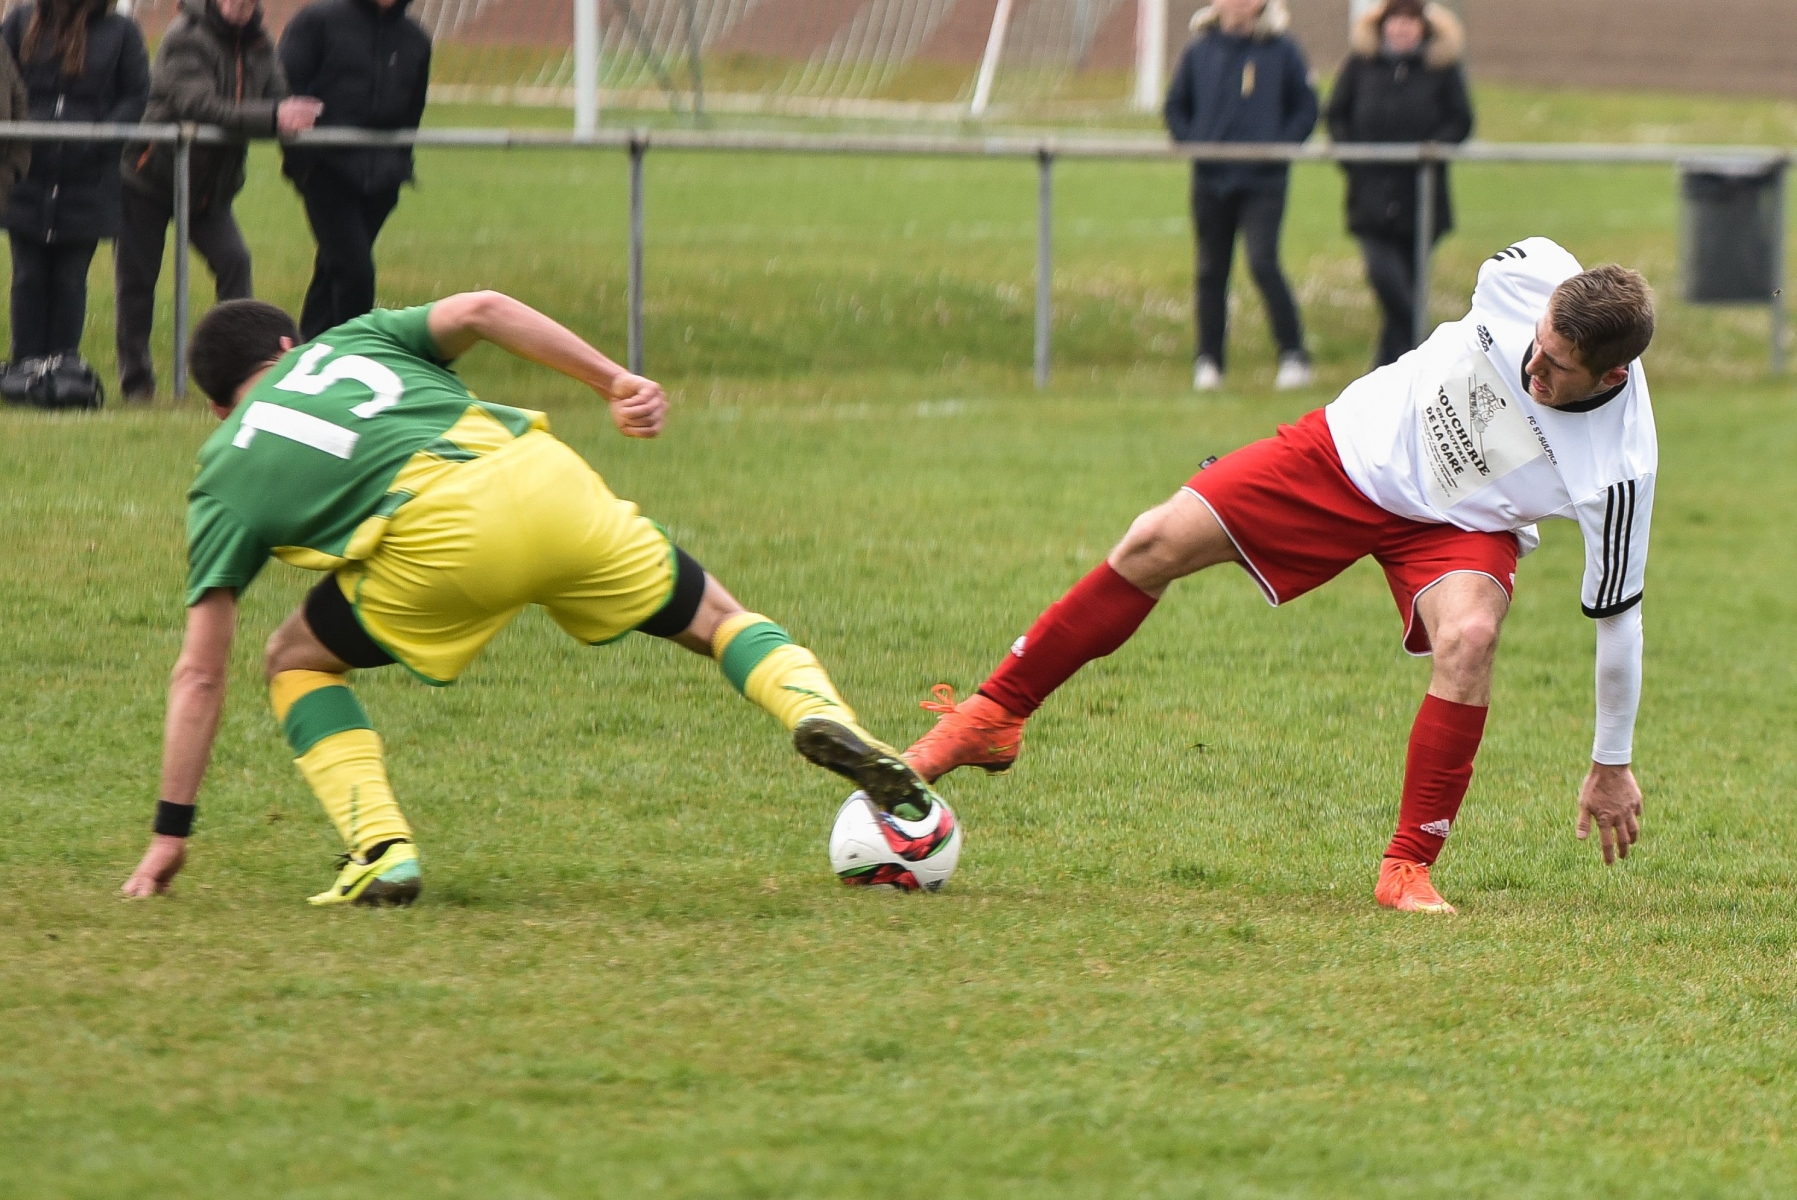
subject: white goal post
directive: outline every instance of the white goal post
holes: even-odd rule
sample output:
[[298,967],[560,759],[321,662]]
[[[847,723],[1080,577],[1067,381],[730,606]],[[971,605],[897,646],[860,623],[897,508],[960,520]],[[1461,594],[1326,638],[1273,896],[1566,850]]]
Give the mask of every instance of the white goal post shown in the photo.
[[599,19],[598,0],[573,0],[574,49],[575,133],[576,138],[591,139],[597,131],[599,108],[598,86],[599,70]]
[[997,0],[996,6],[986,45],[983,53],[969,110],[971,116],[982,116],[988,108],[993,87],[1013,6],[1013,0]]
[[1166,83],[1168,0],[1137,0],[1135,83],[1132,105],[1136,111],[1153,112],[1160,108]]

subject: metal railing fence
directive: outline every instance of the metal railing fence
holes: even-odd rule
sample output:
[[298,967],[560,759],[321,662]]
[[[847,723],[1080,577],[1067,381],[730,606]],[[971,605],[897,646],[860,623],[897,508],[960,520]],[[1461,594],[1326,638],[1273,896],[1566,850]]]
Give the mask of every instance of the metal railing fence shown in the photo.
[[[1034,159],[1038,168],[1034,361],[1037,386],[1047,385],[1051,360],[1052,312],[1053,170],[1059,159],[1188,161],[1194,163],[1349,163],[1416,166],[1419,221],[1415,246],[1417,338],[1427,336],[1437,163],[1494,163],[1582,165],[1677,165],[1691,160],[1732,158],[1778,172],[1778,244],[1771,297],[1773,371],[1782,371],[1786,357],[1785,175],[1796,154],[1784,148],[1728,146],[1501,143],[1437,144],[1332,144],[1173,143],[1147,138],[821,134],[678,130],[606,129],[585,136],[553,131],[465,128],[382,131],[326,127],[290,138],[287,144],[352,147],[413,146],[456,148],[555,148],[590,151],[625,150],[629,166],[628,316],[627,361],[632,372],[644,371],[644,168],[649,149],[710,152]],[[174,145],[174,395],[185,397],[187,374],[191,150],[194,145],[226,144],[236,140],[219,128],[189,124],[139,125],[21,122],[0,125],[0,140],[29,141],[143,142]]]

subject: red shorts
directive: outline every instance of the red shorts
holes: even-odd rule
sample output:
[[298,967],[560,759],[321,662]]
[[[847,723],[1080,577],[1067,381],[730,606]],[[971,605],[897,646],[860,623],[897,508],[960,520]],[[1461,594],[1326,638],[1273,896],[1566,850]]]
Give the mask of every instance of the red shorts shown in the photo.
[[1365,497],[1346,474],[1323,411],[1317,409],[1268,438],[1223,456],[1185,485],[1213,511],[1272,605],[1290,601],[1330,580],[1362,557],[1371,556],[1381,565],[1405,623],[1404,648],[1415,656],[1431,652],[1427,634],[1416,614],[1416,601],[1424,591],[1451,573],[1470,572],[1486,575],[1513,595],[1518,544],[1514,534],[1465,531],[1452,525],[1418,522],[1387,512]]

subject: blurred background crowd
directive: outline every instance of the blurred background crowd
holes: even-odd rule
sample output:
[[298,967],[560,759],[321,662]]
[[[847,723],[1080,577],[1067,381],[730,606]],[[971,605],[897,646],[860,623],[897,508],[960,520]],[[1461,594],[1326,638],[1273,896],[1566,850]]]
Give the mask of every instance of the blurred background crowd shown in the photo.
[[[417,127],[424,111],[430,74],[431,38],[405,12],[408,0],[319,0],[290,17],[277,43],[266,30],[260,0],[182,0],[178,16],[163,29],[152,64],[140,25],[107,0],[36,0],[13,9],[0,24],[0,77],[11,104],[6,119],[82,123],[189,122],[217,126],[244,139],[292,135],[321,124],[390,130]],[[119,390],[126,403],[146,403],[157,391],[150,344],[155,298],[175,202],[174,150],[168,144],[84,142],[13,143],[0,165],[0,181],[9,184],[2,217],[11,247],[11,355],[0,378],[0,391],[12,399],[42,394],[49,380],[62,404],[103,386],[78,353],[86,318],[88,268],[101,241],[113,244]],[[300,321],[307,338],[372,308],[375,294],[374,242],[414,170],[410,148],[295,148],[284,150],[282,170],[302,199],[317,251]],[[190,238],[214,277],[219,301],[253,295],[252,259],[231,208],[245,181],[246,144],[195,146],[189,182]]]
[[[129,16],[111,0],[23,0],[0,23],[0,121],[200,122],[246,138],[292,135],[317,125],[393,129],[416,127],[429,95],[510,103],[566,103],[571,70],[570,0],[267,0],[141,0]],[[1162,121],[1177,141],[1301,143],[1322,132],[1338,143],[1462,142],[1475,128],[1465,71],[1468,20],[1484,30],[1480,64],[1510,79],[1572,79],[1589,84],[1653,82],[1675,66],[1684,85],[1764,88],[1776,69],[1787,0],[1739,0],[1733,20],[1719,25],[1690,4],[1604,0],[1572,7],[1548,0],[1219,0],[1171,0]],[[601,81],[611,102],[629,103],[643,88],[697,119],[712,107],[828,114],[856,104],[965,111],[975,62],[997,17],[987,0],[600,0]],[[119,392],[128,403],[151,400],[158,386],[150,333],[174,205],[173,150],[164,144],[0,143],[0,183],[12,260],[9,355],[0,392],[17,399],[48,374],[63,373],[65,390],[101,386],[78,353],[86,317],[88,269],[102,241],[112,249]],[[1239,243],[1278,349],[1277,386],[1305,387],[1313,377],[1303,311],[1279,258],[1290,170],[1278,165],[1209,165],[1192,171],[1194,386],[1217,389],[1228,376],[1229,279]],[[300,198],[317,249],[299,320],[307,337],[368,309],[375,299],[374,243],[414,171],[407,149],[285,147],[280,170]],[[1054,121],[1084,95],[1121,79],[1137,7],[1126,0],[1020,0],[991,111]],[[1454,225],[1446,168],[1438,169],[1432,227],[1420,231],[1415,170],[1406,165],[1349,167],[1345,219],[1383,319],[1367,357],[1374,366],[1398,357],[1414,342],[1417,238],[1438,239]],[[245,176],[243,146],[195,147],[189,234],[224,300],[254,291],[251,256],[231,209]]]

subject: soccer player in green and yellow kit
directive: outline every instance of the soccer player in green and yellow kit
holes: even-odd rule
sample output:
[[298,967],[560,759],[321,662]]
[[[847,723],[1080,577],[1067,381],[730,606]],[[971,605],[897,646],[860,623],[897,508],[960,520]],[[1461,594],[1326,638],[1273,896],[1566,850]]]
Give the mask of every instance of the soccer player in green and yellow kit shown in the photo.
[[658,384],[625,371],[564,327],[509,296],[481,291],[416,308],[372,312],[301,345],[291,317],[272,305],[247,299],[219,305],[196,327],[191,371],[224,424],[203,446],[189,498],[186,635],[170,688],[160,794],[151,845],[122,890],[134,898],[164,893],[184,862],[196,799],[219,721],[239,596],[270,557],[328,574],[268,642],[265,662],[271,702],[300,769],[348,846],[340,874],[311,904],[407,904],[418,896],[422,882],[412,831],[389,786],[380,739],[345,679],[349,671],[400,663],[430,684],[447,685],[526,604],[541,604],[574,639],[596,646],[642,631],[714,658],[737,690],[782,722],[805,759],[851,779],[887,810],[921,817],[935,800],[927,785],[891,748],[864,731],[818,661],[775,623],[744,608],[634,505],[613,495],[587,462],[548,432],[544,415],[475,398],[448,365],[482,340],[586,383],[607,399],[615,424],[627,437],[655,437],[663,427],[667,400]]

